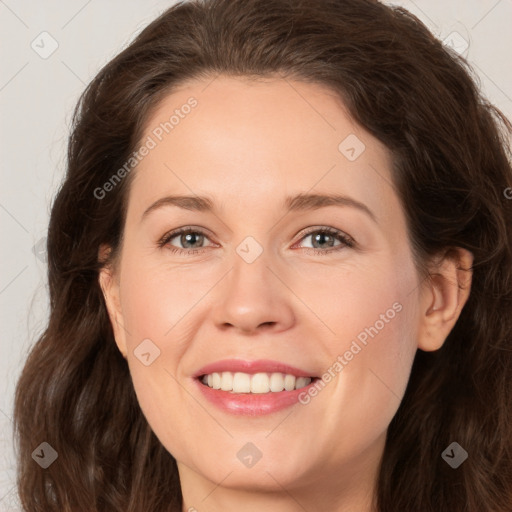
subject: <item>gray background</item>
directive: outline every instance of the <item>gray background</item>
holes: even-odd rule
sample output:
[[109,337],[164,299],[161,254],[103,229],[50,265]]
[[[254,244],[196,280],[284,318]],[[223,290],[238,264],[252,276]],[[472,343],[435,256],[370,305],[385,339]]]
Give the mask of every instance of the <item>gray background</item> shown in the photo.
[[[0,421],[0,511],[18,510],[15,486],[15,461],[12,436],[12,411],[15,383],[31,345],[43,331],[48,313],[45,255],[39,248],[44,242],[51,201],[64,173],[66,139],[68,135],[72,110],[80,93],[101,67],[126,46],[139,31],[174,2],[169,0],[156,1],[140,0],[76,0],[60,1],[0,0],[0,56],[2,64],[0,71],[0,168],[2,185],[0,191],[0,222],[2,237],[0,256]],[[388,3],[404,6],[419,17],[435,35],[468,57],[487,97],[512,119],[512,33],[510,29],[512,18],[512,0],[402,0]],[[34,448],[44,441],[34,439]]]

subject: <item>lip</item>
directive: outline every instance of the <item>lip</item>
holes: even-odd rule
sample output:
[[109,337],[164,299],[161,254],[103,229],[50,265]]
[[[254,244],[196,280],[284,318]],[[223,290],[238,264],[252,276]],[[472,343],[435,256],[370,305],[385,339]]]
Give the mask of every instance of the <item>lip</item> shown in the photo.
[[203,375],[216,372],[220,373],[224,371],[250,373],[271,373],[276,372],[294,375],[298,377],[314,377],[313,373],[276,361],[266,360],[247,361],[234,359],[230,359],[209,364],[201,368],[194,376],[194,380],[200,391],[205,398],[222,411],[237,415],[258,416],[277,412],[298,403],[300,394],[308,391],[310,387],[314,385],[318,378],[314,378],[310,384],[297,390],[265,393],[266,394],[240,393],[233,393],[229,391],[215,390],[202,383],[200,379]]

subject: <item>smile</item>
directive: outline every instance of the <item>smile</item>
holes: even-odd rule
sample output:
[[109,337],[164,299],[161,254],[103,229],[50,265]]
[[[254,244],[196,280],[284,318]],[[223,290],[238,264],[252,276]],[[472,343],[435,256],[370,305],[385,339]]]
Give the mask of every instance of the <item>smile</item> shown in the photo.
[[279,361],[263,360],[250,361],[239,359],[229,359],[209,364],[197,370],[193,376],[201,395],[214,406],[227,413],[240,415],[257,416],[273,413],[292,406],[298,403],[300,394],[308,390],[309,386],[315,385],[319,378],[314,376],[314,370],[295,367]]

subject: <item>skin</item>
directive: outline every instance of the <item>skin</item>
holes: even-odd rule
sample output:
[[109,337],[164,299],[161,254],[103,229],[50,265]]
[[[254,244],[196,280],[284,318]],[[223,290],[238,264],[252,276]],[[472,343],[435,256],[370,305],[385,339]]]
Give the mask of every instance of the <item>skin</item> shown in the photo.
[[[458,270],[472,266],[472,254],[458,248],[447,258],[431,263],[435,278],[422,281],[414,264],[402,206],[391,184],[391,155],[387,148],[352,120],[334,93],[319,85],[275,78],[256,81],[219,75],[216,79],[187,81],[164,99],[147,122],[144,139],[192,95],[199,103],[137,166],[130,193],[121,254],[115,265],[102,269],[99,278],[119,349],[128,362],[140,406],[157,437],[178,462],[185,511],[260,511],[265,506],[276,512],[304,510],[369,511],[388,426],[404,394],[416,350],[438,350],[453,327],[469,294],[472,273]],[[403,307],[307,405],[298,404],[274,413],[257,417],[237,416],[221,410],[203,398],[191,376],[205,364],[228,358],[279,360],[321,376],[366,328],[375,324],[396,302]],[[341,193],[365,204],[375,215],[376,222],[355,207],[332,205],[316,210],[287,213],[283,205],[286,196],[305,193]],[[142,212],[158,199],[171,194],[210,196],[215,205],[214,213],[189,210],[170,205],[154,211],[141,221]],[[206,232],[206,238],[196,237],[193,247],[203,252],[193,254],[179,235],[161,249],[156,243],[166,233],[189,224]],[[357,241],[352,249],[335,238],[336,252],[327,240],[315,245],[315,232],[301,235],[306,228],[335,227]],[[350,134],[355,134],[367,147],[355,161],[349,161],[337,146]],[[133,351],[147,337],[160,349],[160,355],[149,367],[140,363]],[[235,250],[250,235],[264,251],[250,265]],[[250,441],[263,456],[251,469],[237,459],[237,452]],[[168,249],[171,244],[190,253],[174,254]],[[100,258],[109,248],[101,247]]]

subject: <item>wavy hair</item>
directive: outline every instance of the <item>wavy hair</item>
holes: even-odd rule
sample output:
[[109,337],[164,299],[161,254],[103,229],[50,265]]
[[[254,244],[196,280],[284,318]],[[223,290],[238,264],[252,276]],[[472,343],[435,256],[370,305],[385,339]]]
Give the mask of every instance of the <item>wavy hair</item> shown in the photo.
[[[197,0],[175,4],[145,28],[122,52],[101,69],[82,94],[74,112],[65,177],[52,205],[47,241],[50,313],[47,327],[32,348],[16,387],[15,410],[19,494],[24,510],[32,512],[158,512],[181,511],[182,499],[176,462],[156,438],[139,407],[126,361],[118,351],[98,280],[99,269],[118,255],[125,219],[128,194],[135,170],[100,200],[95,193],[131,156],[140,141],[148,116],[172,89],[190,78],[214,79],[218,74],[249,77],[277,76],[327,86],[338,95],[355,121],[389,148],[393,158],[393,182],[407,218],[407,229],[417,268],[428,277],[428,261],[456,246],[474,253],[472,290],[458,320],[441,349],[434,352],[417,351],[404,399],[390,424],[374,502],[379,512],[512,512],[512,217],[511,122],[480,93],[478,81],[469,63],[437,40],[420,20],[406,10],[370,0]],[[45,440],[58,452],[58,459],[44,470],[30,458],[35,447]],[[470,454],[468,460],[454,471],[440,455],[455,440]],[[113,248],[108,260],[99,261],[97,252],[103,243]]]

